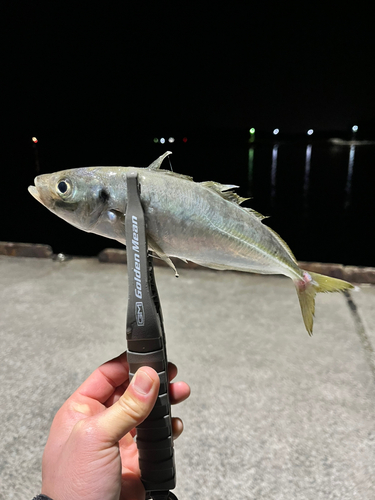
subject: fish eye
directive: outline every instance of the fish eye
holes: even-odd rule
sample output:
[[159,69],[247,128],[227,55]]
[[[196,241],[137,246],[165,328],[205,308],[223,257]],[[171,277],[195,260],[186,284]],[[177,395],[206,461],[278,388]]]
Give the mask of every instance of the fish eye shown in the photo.
[[67,191],[68,187],[67,183],[64,181],[60,181],[58,185],[58,189],[61,193],[65,193]]
[[59,194],[65,197],[68,196],[71,192],[72,191],[72,187],[70,183],[67,179],[61,179],[57,184],[56,189],[58,193]]

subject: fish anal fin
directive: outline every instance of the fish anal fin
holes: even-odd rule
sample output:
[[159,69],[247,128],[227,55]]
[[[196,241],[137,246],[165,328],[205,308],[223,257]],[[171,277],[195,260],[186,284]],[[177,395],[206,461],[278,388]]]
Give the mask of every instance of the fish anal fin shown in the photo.
[[176,268],[174,264],[168,255],[165,254],[165,253],[150,236],[147,236],[148,244],[149,247],[155,255],[168,264],[168,266],[172,268],[174,270],[176,278],[180,276],[179,275]]

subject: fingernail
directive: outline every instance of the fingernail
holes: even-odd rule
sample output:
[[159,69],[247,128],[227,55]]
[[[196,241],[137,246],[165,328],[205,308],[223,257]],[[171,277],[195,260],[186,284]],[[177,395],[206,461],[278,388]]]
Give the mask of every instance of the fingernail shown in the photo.
[[135,390],[139,393],[145,395],[149,393],[153,385],[153,381],[148,374],[144,371],[140,369],[135,375],[133,385]]

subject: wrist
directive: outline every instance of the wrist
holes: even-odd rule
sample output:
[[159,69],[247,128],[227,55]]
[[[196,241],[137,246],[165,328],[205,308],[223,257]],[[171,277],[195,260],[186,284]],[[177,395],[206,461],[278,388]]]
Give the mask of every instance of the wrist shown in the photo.
[[36,496],[32,499],[35,500],[52,500],[51,498],[43,494],[40,494]]

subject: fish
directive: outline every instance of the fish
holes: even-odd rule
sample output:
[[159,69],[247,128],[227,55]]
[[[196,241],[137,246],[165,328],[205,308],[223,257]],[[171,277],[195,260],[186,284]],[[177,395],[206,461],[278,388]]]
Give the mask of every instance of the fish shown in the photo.
[[171,256],[209,268],[265,274],[282,274],[292,279],[296,289],[306,330],[312,336],[316,294],[322,292],[341,292],[355,287],[345,281],[301,269],[289,246],[279,235],[263,222],[264,216],[250,208],[241,205],[246,200],[234,191],[238,186],[210,181],[196,182],[191,177],[161,168],[163,160],[172,152],[167,151],[147,167],[100,166],[75,168],[37,176],[34,181],[35,185],[28,188],[31,195],[49,210],[77,228],[116,240],[125,245],[125,219],[127,204],[127,173],[137,173],[140,187],[140,196],[146,220],[148,248],[154,255],[162,259],[177,272]]

